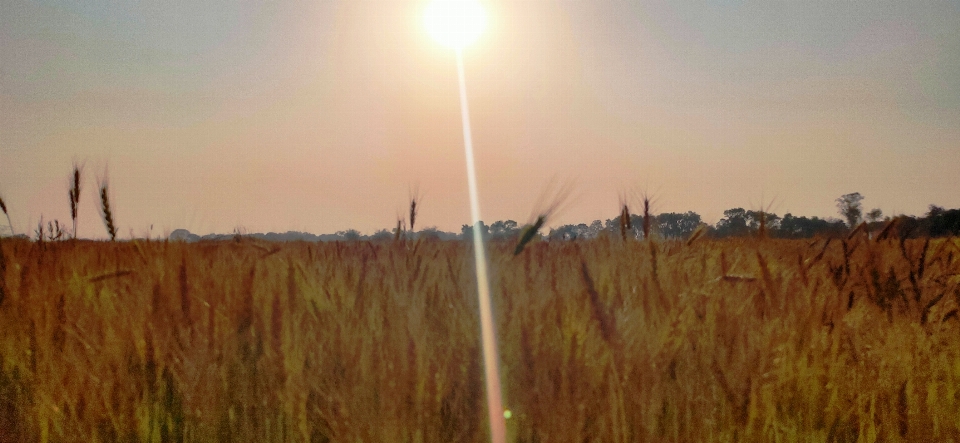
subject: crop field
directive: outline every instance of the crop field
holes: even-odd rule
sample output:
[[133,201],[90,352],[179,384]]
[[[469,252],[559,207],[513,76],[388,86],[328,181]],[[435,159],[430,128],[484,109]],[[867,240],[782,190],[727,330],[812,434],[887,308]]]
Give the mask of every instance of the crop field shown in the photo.
[[[273,243],[243,238],[222,242],[90,241],[35,242],[3,238],[0,248],[0,442],[224,441],[255,442],[481,442],[489,441],[472,245],[461,241]],[[585,241],[538,241],[514,257],[514,243],[492,243],[488,251],[509,442],[877,441],[960,441],[960,239],[872,240],[861,234],[845,240],[699,239],[695,241],[624,241],[607,237]]]

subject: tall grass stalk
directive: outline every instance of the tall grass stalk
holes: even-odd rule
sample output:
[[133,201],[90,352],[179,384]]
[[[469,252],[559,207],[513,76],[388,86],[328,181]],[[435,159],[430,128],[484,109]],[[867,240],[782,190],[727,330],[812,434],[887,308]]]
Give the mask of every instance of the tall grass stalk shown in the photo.
[[893,218],[886,222],[886,223],[879,233],[875,238],[875,241],[878,242],[885,240],[891,237],[895,230],[896,225],[899,223],[899,218]]
[[43,216],[41,215],[40,219],[34,233],[36,237],[36,242],[41,243],[44,241],[46,233],[44,225]]
[[772,199],[768,205],[764,206],[763,203],[763,199],[761,196],[761,203],[759,211],[759,225],[757,235],[758,239],[763,239],[767,238],[769,234],[768,223],[768,215],[776,202],[776,198]]
[[686,246],[691,246],[695,241],[703,236],[707,231],[707,224],[700,224],[688,238],[686,242]]
[[4,253],[3,248],[3,244],[0,240],[0,306],[1,308],[6,297],[6,264],[7,260]]
[[74,162],[70,183],[69,195],[72,223],[73,221],[73,238],[77,239],[78,212],[81,189],[81,182],[82,168]]
[[537,201],[535,208],[536,217],[534,221],[526,226],[521,232],[520,238],[514,249],[514,256],[518,255],[524,250],[525,246],[537,236],[539,232],[551,218],[557,215],[569,201],[570,196],[574,188],[574,184],[571,180],[558,185],[551,180],[545,187]]
[[651,205],[651,199],[648,194],[644,192],[641,196],[641,201],[643,213],[642,224],[642,228],[643,236],[644,240],[649,240],[650,238],[652,220]]
[[405,229],[405,221],[402,216],[397,216],[397,224],[394,235],[394,242],[398,242],[402,240]]
[[1,196],[0,199],[0,210],[2,210],[8,221],[8,227],[9,225],[11,231],[11,235],[16,235],[11,222],[7,208],[7,206]]
[[632,232],[632,227],[628,205],[622,203],[622,208],[619,219],[619,225],[621,236],[623,241],[627,240],[628,233]]
[[419,188],[412,191],[409,199],[410,203],[409,215],[410,225],[410,231],[415,233],[415,224],[419,210],[418,206],[421,202],[421,197],[419,194]]
[[759,221],[758,238],[763,239],[767,237],[766,213],[767,212],[761,210],[759,215],[760,219]]
[[106,229],[111,241],[115,241],[117,232],[117,229],[114,220],[113,212],[111,210],[108,191],[108,183],[105,177],[99,184],[99,193],[101,201],[101,213]]

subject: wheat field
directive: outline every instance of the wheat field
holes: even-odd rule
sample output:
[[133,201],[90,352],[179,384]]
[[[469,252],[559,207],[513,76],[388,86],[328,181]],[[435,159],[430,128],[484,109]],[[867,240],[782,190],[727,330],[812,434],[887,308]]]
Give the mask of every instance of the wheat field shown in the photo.
[[[224,441],[251,442],[486,442],[488,438],[472,249],[467,242],[418,241],[273,244],[245,238],[227,242],[91,241],[32,242],[3,238],[0,253],[0,442]],[[960,241],[954,239],[873,241],[862,235],[846,240],[720,240],[627,242],[610,238],[571,242],[532,242],[516,257],[513,243],[490,244],[491,276],[509,442],[878,441],[960,441]]]

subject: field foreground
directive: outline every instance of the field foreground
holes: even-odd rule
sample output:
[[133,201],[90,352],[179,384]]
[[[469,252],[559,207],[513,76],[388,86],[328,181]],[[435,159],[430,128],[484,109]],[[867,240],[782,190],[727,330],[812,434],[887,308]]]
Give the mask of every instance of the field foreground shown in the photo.
[[[332,243],[200,242],[75,242],[37,243],[3,238],[0,245],[0,441],[167,441],[484,442],[488,434],[471,245],[463,242]],[[512,244],[491,244],[492,284],[510,442],[753,441],[960,441],[960,240],[875,241],[860,237],[848,241],[764,240],[626,243],[610,240],[534,243],[515,258]]]

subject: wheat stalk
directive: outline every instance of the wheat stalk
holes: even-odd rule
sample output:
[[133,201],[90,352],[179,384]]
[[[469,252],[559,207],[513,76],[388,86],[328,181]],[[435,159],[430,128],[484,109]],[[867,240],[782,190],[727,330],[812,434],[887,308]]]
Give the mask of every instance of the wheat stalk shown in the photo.
[[866,222],[862,222],[854,228],[847,237],[847,240],[852,240],[858,233],[865,232],[867,231],[868,227]]
[[632,230],[632,226],[628,206],[624,203],[620,216],[620,226],[621,236],[624,241],[626,241],[628,232]]
[[686,242],[686,246],[689,246],[695,241],[702,236],[707,230],[706,224],[700,224],[697,228],[690,236]]
[[108,232],[111,241],[115,241],[117,230],[114,221],[113,214],[110,208],[108,193],[108,184],[106,179],[103,179],[99,185],[99,192],[101,200],[101,214],[103,218],[107,232]]
[[[0,243],[0,306],[2,306],[3,302],[6,297],[6,258],[3,251],[2,243]],[[0,200],[0,204],[2,204],[2,200]]]
[[609,346],[615,346],[619,341],[617,334],[615,323],[615,318],[607,308],[601,302],[599,294],[595,288],[594,282],[590,274],[585,261],[581,257],[581,274],[585,287],[587,293],[593,319],[597,322],[599,328],[603,339]]
[[412,199],[410,205],[410,226],[411,232],[415,232],[415,224],[417,212],[417,201],[414,199]]
[[633,229],[627,201],[627,196],[621,191],[619,198],[619,204],[621,209],[618,221],[622,240],[627,241],[628,232],[629,234]]
[[758,236],[760,239],[764,239],[767,237],[766,218],[766,211],[762,210],[760,212],[759,228],[758,231]]
[[523,250],[526,244],[530,242],[546,222],[546,215],[539,215],[534,224],[525,227],[519,240],[515,248],[514,255],[519,255]]
[[625,241],[627,240],[627,236],[632,230],[632,224],[626,196],[621,192],[620,198],[620,202],[621,210],[619,218],[619,226],[622,239]]
[[45,231],[42,214],[39,221],[35,231],[36,239],[37,243],[43,243],[45,234]]
[[81,167],[74,163],[71,184],[69,192],[69,196],[71,211],[71,215],[73,223],[73,236],[75,240],[77,237],[78,211],[79,200],[81,189]]
[[519,255],[527,244],[532,241],[542,227],[548,222],[550,218],[556,214],[567,201],[573,189],[573,182],[566,182],[562,184],[553,193],[553,181],[546,186],[538,199],[537,206],[541,206],[548,196],[553,195],[550,200],[550,204],[538,212],[538,214],[534,222],[525,227],[515,248],[514,256]]
[[767,226],[767,218],[773,206],[776,202],[776,198],[770,201],[769,205],[763,206],[763,199],[761,196],[761,202],[759,214],[759,228],[757,234],[758,238],[763,239],[767,238],[769,233]]
[[0,199],[0,207],[7,218],[8,220],[8,224],[9,226],[11,231],[11,235],[16,235],[12,226],[12,223],[9,216],[6,205],[1,196]]
[[900,218],[893,218],[887,222],[880,232],[875,238],[875,242],[879,242],[888,238],[891,236],[899,222]]
[[405,221],[402,217],[398,215],[397,220],[397,226],[395,230],[394,241],[399,242],[402,238],[405,226]]
[[651,200],[648,194],[644,192],[641,196],[641,199],[643,211],[643,217],[642,228],[644,240],[648,240],[650,235],[651,223]]
[[410,209],[409,213],[410,225],[410,231],[415,233],[415,225],[416,219],[418,212],[418,205],[422,199],[419,193],[418,187],[410,192]]

